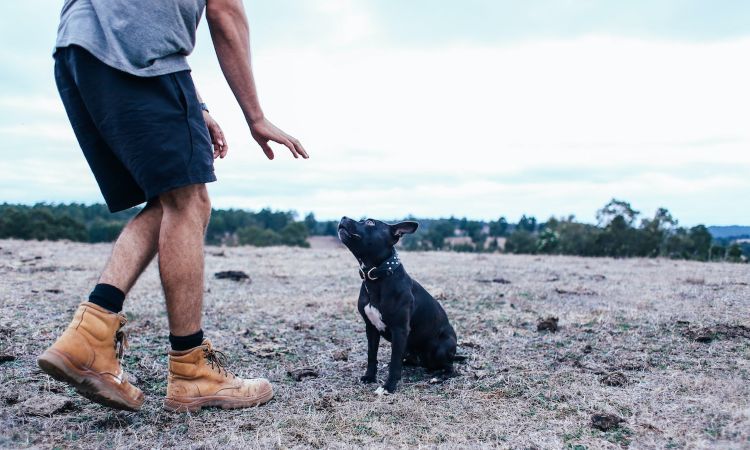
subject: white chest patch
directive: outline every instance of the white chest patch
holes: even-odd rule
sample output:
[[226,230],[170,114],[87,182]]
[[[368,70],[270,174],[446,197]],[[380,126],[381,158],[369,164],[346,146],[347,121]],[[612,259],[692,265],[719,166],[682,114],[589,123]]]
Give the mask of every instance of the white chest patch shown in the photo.
[[371,323],[381,332],[385,330],[386,326],[382,320],[382,316],[379,310],[371,305],[372,304],[367,304],[364,309],[364,311]]

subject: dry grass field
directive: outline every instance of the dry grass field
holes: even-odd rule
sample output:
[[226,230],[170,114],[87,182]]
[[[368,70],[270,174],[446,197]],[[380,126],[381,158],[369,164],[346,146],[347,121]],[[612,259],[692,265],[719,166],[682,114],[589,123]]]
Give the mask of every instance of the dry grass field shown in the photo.
[[[220,448],[397,447],[557,449],[640,448],[750,448],[750,266],[744,265],[637,259],[622,260],[451,253],[401,253],[405,268],[443,303],[458,334],[461,352],[469,359],[458,366],[460,376],[438,383],[420,369],[408,368],[396,395],[377,397],[372,386],[358,383],[366,362],[364,327],[355,309],[359,282],[354,259],[342,248],[207,248],[205,327],[208,337],[231,357],[231,368],[243,376],[268,376],[276,385],[277,397],[266,406],[248,410],[205,410],[195,415],[166,413],[160,407],[166,384],[167,335],[165,309],[155,266],[151,265],[126,301],[130,347],[124,365],[148,397],[141,413],[115,412],[88,402],[38,370],[34,358],[63,330],[75,308],[95,283],[110,246],[67,243],[0,241],[0,447],[71,448]],[[250,276],[249,282],[214,279],[215,271],[242,270]],[[558,331],[538,331],[541,318],[558,317]],[[592,415],[608,414],[622,420],[620,424],[595,422],[602,430],[593,426]],[[380,353],[382,380],[391,348],[384,341]],[[310,376],[295,379],[300,369],[309,369]]]

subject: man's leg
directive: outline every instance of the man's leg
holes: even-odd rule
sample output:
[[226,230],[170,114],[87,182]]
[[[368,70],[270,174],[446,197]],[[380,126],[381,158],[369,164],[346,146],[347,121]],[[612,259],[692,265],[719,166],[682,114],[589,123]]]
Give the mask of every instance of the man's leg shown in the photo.
[[212,207],[204,184],[197,184],[171,191],[160,196],[163,212],[162,223],[159,238],[159,267],[167,305],[172,350],[169,354],[169,366],[167,392],[163,408],[172,411],[196,411],[207,406],[227,408],[254,407],[269,401],[273,396],[273,389],[269,381],[261,378],[247,379],[231,376],[224,364],[225,360],[213,348],[208,340],[204,340],[201,327],[204,280],[204,238]]
[[119,357],[125,344],[123,335],[120,330],[127,320],[119,313],[125,295],[154,256],[158,243],[162,211],[159,200],[150,203],[126,225],[116,242],[109,260],[88,302],[82,303],[77,310],[71,323],[60,338],[38,358],[39,367],[51,376],[72,386],[82,395],[93,401],[115,408],[130,410],[139,410],[144,400],[143,392],[129,383],[122,369]]
[[[171,335],[179,337],[192,336],[201,331],[202,309],[204,282],[204,238],[211,211],[211,205],[205,185],[195,184],[173,190],[160,196],[163,212],[158,242],[159,268],[166,301],[170,331]],[[202,338],[193,347],[201,344]]]
[[140,275],[157,253],[162,216],[162,208],[158,199],[154,199],[147,204],[145,208],[128,223],[119,236],[113,247],[111,255],[99,279],[99,283],[109,284],[117,288],[124,293],[128,293]]

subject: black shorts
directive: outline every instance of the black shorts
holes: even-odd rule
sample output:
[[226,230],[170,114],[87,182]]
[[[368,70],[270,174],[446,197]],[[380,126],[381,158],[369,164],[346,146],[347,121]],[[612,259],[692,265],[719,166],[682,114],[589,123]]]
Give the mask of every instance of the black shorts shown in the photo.
[[211,141],[189,71],[184,71],[153,77],[138,77],[113,68],[101,62],[82,47],[70,46],[55,51],[55,76],[58,89],[76,136],[110,211],[115,212],[132,207],[178,187],[215,181]]

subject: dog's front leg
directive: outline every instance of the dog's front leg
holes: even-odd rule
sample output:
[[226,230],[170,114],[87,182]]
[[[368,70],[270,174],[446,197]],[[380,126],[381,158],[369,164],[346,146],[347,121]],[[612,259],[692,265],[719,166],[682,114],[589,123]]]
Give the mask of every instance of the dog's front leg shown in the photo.
[[406,348],[407,341],[409,330],[408,325],[391,328],[391,333],[392,351],[388,377],[383,387],[387,391],[390,393],[394,393],[402,375],[402,367],[404,355]]
[[368,344],[368,363],[365,375],[360,378],[361,381],[367,383],[373,383],[377,381],[376,375],[377,373],[377,366],[378,362],[377,357],[380,339],[380,335],[376,327],[366,321],[366,332]]

